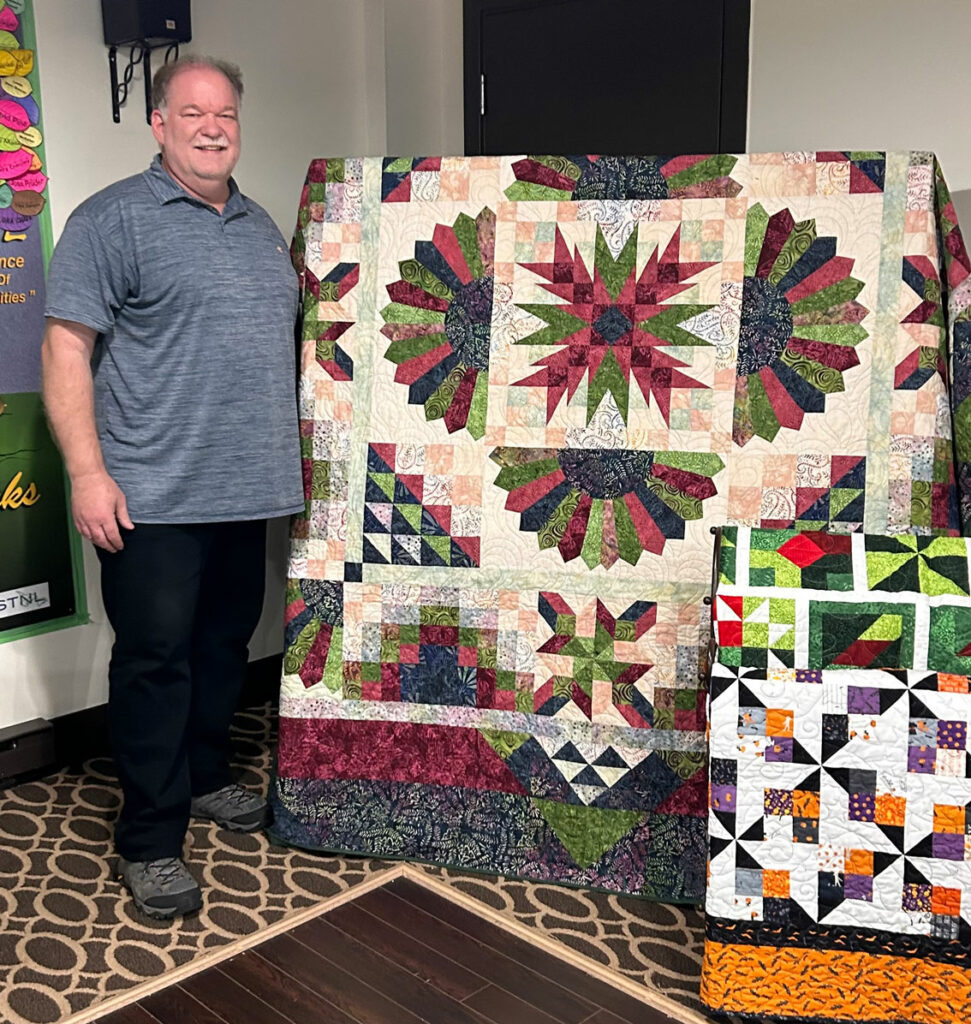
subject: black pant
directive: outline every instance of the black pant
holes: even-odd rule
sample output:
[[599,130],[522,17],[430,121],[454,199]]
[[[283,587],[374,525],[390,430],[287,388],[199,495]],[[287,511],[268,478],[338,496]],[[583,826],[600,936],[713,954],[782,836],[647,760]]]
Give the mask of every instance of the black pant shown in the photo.
[[259,521],[178,525],[136,524],[134,531],[123,531],[124,549],[116,554],[100,550],[102,599],[115,634],[109,671],[109,731],[124,802],[114,835],[117,852],[128,861],[181,856],[192,797],[217,790],[231,781],[229,728],[243,683],[248,657],[247,645],[261,614],[264,588],[266,523]]

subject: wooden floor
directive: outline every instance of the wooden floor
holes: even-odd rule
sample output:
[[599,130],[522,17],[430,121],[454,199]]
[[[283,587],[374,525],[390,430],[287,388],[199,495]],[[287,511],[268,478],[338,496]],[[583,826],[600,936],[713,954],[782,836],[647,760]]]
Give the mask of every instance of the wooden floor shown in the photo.
[[417,1024],[666,1024],[673,1019],[407,879],[399,879],[184,981],[101,1018],[103,1024]]

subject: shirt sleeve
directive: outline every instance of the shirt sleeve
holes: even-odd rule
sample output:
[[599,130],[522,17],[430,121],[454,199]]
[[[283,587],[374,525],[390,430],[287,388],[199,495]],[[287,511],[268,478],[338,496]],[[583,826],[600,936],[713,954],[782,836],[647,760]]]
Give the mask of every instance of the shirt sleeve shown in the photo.
[[112,331],[117,313],[133,290],[128,259],[109,238],[106,225],[97,224],[82,208],[71,215],[54,250],[49,266],[44,315],[82,324],[102,333]]

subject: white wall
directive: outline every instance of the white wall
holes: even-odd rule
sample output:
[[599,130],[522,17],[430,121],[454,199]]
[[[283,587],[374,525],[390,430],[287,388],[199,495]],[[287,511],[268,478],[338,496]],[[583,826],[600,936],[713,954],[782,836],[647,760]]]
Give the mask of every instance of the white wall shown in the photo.
[[193,33],[192,51],[224,56],[238,63],[243,70],[245,91],[242,112],[243,152],[235,175],[244,191],[264,205],[289,240],[294,228],[300,191],[310,159],[319,156],[381,154],[385,148],[384,79],[379,73],[384,61],[383,38],[376,38],[370,23],[383,5],[379,0],[273,0],[196,0],[192,5]]
[[463,152],[463,63],[462,8],[460,0],[390,0],[385,9],[385,24],[387,83],[387,151],[389,155],[413,156],[420,155],[459,154]]
[[[266,207],[288,239],[292,233],[303,177],[310,158],[331,155],[370,155],[388,152],[387,114],[390,92],[394,97],[396,148],[410,152],[461,152],[461,0],[274,0],[194,0],[192,49],[239,62],[244,72],[243,153],[236,174],[242,188]],[[56,240],[71,209],[92,192],[147,165],[156,149],[144,115],[144,93],[140,73],[135,79],[119,126],[111,121],[107,52],[103,44],[99,0],[34,0],[52,224]],[[105,702],[107,694],[106,673],[111,637],[98,594],[96,558],[88,547],[84,558],[92,624],[0,646],[0,728],[37,717],[51,718]],[[285,523],[276,521],[269,533],[267,601],[250,653],[255,658],[281,651],[286,548]],[[411,93],[421,97],[421,103],[402,102]],[[393,31],[385,31],[388,10]]]
[[966,43],[971,36],[971,2],[957,0],[752,0],[752,40],[750,59],[749,151],[806,150],[927,150],[936,152],[967,229],[971,227],[971,124],[971,64]]

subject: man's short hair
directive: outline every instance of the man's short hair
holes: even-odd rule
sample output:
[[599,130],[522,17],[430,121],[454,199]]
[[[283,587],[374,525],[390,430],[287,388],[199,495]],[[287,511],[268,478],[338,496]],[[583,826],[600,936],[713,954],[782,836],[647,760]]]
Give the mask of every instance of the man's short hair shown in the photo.
[[172,80],[179,72],[191,68],[205,68],[217,71],[227,79],[235,92],[238,102],[242,101],[243,89],[242,75],[238,66],[230,62],[206,56],[185,55],[172,62],[162,65],[153,76],[151,101],[154,109],[165,110],[168,98],[168,91]]

